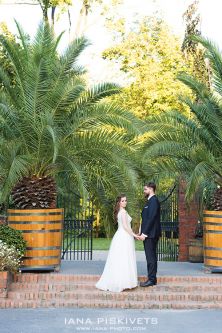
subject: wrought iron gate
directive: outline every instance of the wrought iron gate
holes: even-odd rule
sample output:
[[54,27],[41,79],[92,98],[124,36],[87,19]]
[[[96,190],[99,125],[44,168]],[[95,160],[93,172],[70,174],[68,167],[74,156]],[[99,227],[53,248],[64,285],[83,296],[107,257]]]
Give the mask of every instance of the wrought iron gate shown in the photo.
[[178,242],[179,229],[178,218],[178,185],[175,185],[167,196],[158,196],[161,206],[161,218],[162,236],[158,243],[158,261],[178,261],[178,247],[179,249]]
[[62,196],[61,194],[58,198],[58,207],[64,207],[64,226],[63,231],[62,252],[61,259],[70,260],[92,260],[93,222],[93,207],[92,203],[90,199],[88,199],[87,206],[83,210],[82,203],[82,199],[74,193],[69,192],[69,194]]
[[[93,213],[93,205],[91,199],[88,200],[87,207],[83,210],[82,203],[82,199],[73,193],[69,192],[69,194],[62,196],[61,194],[58,198],[58,207],[64,207],[64,226],[63,231],[62,254],[61,258],[67,260],[92,260],[93,234],[93,222],[94,218]],[[179,234],[178,225],[178,186],[175,185],[168,195],[158,195],[161,205],[161,218],[162,236],[158,243],[158,261],[178,261],[178,232]]]

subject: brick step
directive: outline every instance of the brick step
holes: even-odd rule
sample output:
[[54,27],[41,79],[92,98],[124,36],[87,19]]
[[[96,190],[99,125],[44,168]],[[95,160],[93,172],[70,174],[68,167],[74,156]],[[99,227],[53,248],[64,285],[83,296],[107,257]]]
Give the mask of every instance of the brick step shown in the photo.
[[127,309],[131,308],[136,309],[211,309],[209,308],[216,309],[222,308],[222,302],[190,302],[172,301],[168,302],[164,301],[153,301],[149,302],[139,301],[126,301],[94,300],[81,299],[77,300],[22,300],[0,299],[0,308],[51,308],[59,307],[88,308],[122,308]]
[[[100,308],[114,308],[157,309],[175,309],[222,308],[222,276],[209,275],[207,276],[162,276],[158,277],[158,285],[148,288],[139,287],[119,293],[108,292],[99,290],[95,287],[95,283],[99,280],[100,275],[69,275],[58,273],[23,273],[15,275],[15,282],[11,283],[7,299],[0,299],[0,308],[5,308],[9,307],[13,308],[20,307],[24,308],[47,307],[77,307]],[[145,281],[147,276],[139,276],[138,281]]]
[[[47,273],[43,274],[33,273],[23,273],[16,275],[16,281],[21,282],[58,282],[65,281],[63,282],[79,281],[84,282],[85,280],[88,284],[91,281],[97,281],[100,277],[100,275],[72,275],[56,273]],[[159,283],[169,282],[170,283],[180,282],[186,283],[195,282],[217,284],[222,284],[222,276],[215,276],[209,275],[207,276],[161,276],[157,278]],[[145,276],[139,276],[138,279],[139,281],[143,281],[148,278]]]
[[34,291],[30,292],[26,292],[8,291],[8,298],[15,300],[57,300],[55,299],[64,300],[74,300],[79,299],[86,300],[96,300],[125,301],[188,301],[205,301],[203,302],[212,301],[222,301],[222,293],[218,294],[217,292],[213,293],[206,292],[192,293],[176,292],[178,293],[166,292],[150,292],[152,293],[147,292],[139,293],[135,291],[126,292],[120,293],[107,292],[101,291],[96,291],[90,292],[84,291],[72,292],[74,291],[58,292],[38,292]]
[[[15,282],[11,284],[10,289],[12,291],[54,291],[58,292],[78,290],[86,290],[90,291],[95,290],[95,281],[83,282],[77,282],[73,281],[68,283],[55,282],[57,283],[43,283],[45,282],[33,283]],[[174,284],[167,283],[165,282],[149,288],[149,292],[163,291],[180,292],[197,292],[195,291],[202,292],[222,292],[222,285],[218,284],[209,284],[211,283],[206,284],[190,283],[174,282]],[[144,288],[138,287],[136,292],[145,292],[148,288]]]

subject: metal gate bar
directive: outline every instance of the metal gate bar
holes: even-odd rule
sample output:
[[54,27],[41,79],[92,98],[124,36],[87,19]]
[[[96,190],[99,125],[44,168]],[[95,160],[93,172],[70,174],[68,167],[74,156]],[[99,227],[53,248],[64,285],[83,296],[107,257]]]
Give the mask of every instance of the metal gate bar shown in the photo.
[[61,259],[68,260],[92,260],[93,238],[93,223],[94,219],[93,214],[93,207],[92,203],[90,199],[88,199],[87,206],[83,210],[82,203],[82,199],[74,193],[70,192],[67,195],[63,196],[62,195],[58,196],[58,207],[64,207],[64,220],[63,233],[62,250]]
[[171,190],[169,195],[164,197],[165,196],[159,196],[161,207],[161,220],[162,236],[158,243],[158,261],[178,261],[178,247],[179,249],[178,240],[178,235],[179,231],[178,226],[178,186],[174,185],[173,189]]

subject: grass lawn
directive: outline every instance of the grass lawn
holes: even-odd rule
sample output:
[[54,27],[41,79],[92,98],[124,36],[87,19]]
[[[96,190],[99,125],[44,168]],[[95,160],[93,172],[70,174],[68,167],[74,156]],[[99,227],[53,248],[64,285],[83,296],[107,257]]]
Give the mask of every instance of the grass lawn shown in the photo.
[[[93,250],[108,250],[111,242],[111,238],[93,238]],[[136,250],[140,251],[144,250],[143,243],[144,242],[140,241],[135,240]]]
[[[170,261],[173,253],[175,256],[178,250],[178,239],[169,239],[165,237],[162,237],[158,244],[158,251],[161,255],[162,256],[169,256],[165,258],[166,261],[168,257]],[[74,250],[79,251],[90,248],[90,239],[85,237],[73,237],[70,233],[70,238],[68,234],[67,234],[64,239],[63,246],[66,250],[66,248]],[[93,250],[109,250],[110,244],[112,239],[110,238],[93,238]],[[135,240],[135,247],[137,251],[144,251],[143,242],[141,241]]]

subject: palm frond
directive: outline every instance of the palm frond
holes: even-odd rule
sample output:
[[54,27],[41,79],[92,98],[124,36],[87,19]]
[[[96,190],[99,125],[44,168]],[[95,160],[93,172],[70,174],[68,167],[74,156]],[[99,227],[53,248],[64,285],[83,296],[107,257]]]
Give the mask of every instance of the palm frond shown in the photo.
[[84,76],[85,69],[80,66],[78,62],[79,57],[89,43],[85,37],[74,40],[61,55],[57,50],[62,34],[57,39],[48,24],[40,24],[33,40],[28,40],[20,25],[16,22],[20,40],[19,48],[5,37],[1,37],[2,45],[8,55],[15,73],[15,85],[11,86],[7,73],[0,67],[0,79],[3,84],[3,88],[0,92],[0,145],[5,146],[4,153],[0,158],[0,185],[2,192],[2,200],[9,196],[11,189],[25,177],[47,178],[52,186],[50,177],[54,177],[59,185],[68,183],[85,201],[89,193],[95,195],[103,203],[108,202],[108,197],[122,191],[128,191],[128,196],[132,198],[136,186],[141,163],[138,163],[137,158],[140,147],[139,138],[146,130],[144,122],[138,119],[132,114],[113,103],[109,103],[107,97],[117,94],[122,90],[117,83],[105,82],[89,87]]

